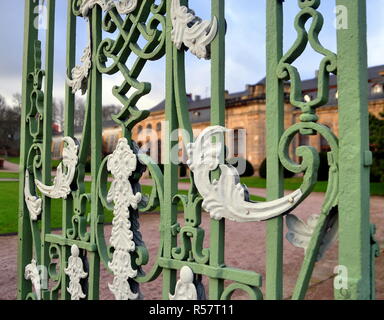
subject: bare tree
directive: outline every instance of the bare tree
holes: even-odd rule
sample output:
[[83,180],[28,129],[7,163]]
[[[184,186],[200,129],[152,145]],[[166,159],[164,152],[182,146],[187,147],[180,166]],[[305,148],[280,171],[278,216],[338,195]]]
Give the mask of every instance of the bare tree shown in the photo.
[[75,102],[74,119],[74,126],[77,127],[81,127],[84,125],[85,119],[85,103],[83,99],[81,98],[77,98]]
[[102,111],[102,120],[104,121],[111,120],[111,117],[113,114],[117,114],[120,110],[121,109],[119,106],[115,105],[106,105],[108,106],[103,106]]
[[59,99],[53,99],[52,110],[52,116],[53,122],[60,125],[60,127],[63,127],[64,121],[64,114],[63,116],[64,109],[64,105],[63,100]]
[[13,99],[13,108],[20,110],[21,113],[22,101],[22,95],[20,93],[16,93],[12,95]]
[[9,153],[14,154],[18,153],[19,147],[19,141],[20,119],[20,114],[21,108],[16,106],[12,107],[8,105],[4,97],[0,95],[0,152],[8,154]]

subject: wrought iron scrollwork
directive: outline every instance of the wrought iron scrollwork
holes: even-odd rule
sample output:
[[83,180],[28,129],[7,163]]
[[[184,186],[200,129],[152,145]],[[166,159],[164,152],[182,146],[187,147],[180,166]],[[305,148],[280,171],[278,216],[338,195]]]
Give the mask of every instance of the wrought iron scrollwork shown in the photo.
[[[316,112],[317,108],[326,104],[329,99],[329,78],[331,73],[337,74],[337,55],[323,47],[318,38],[323,26],[323,17],[319,11],[320,0],[306,0],[297,2],[300,10],[295,19],[294,25],[297,32],[297,39],[280,61],[277,68],[277,77],[282,80],[290,80],[290,104],[301,109],[300,122],[286,129],[280,139],[279,148],[279,158],[282,165],[288,170],[296,174],[304,173],[302,186],[303,198],[309,197],[317,181],[317,175],[320,160],[317,150],[310,146],[300,146],[296,148],[296,156],[302,158],[301,163],[297,163],[291,159],[289,149],[294,138],[298,135],[319,135],[329,144],[330,150],[327,154],[329,169],[328,185],[320,213],[311,215],[306,223],[291,213],[286,216],[286,220],[288,228],[287,238],[292,244],[305,250],[305,256],[293,294],[294,299],[303,298],[308,287],[310,276],[313,270],[315,262],[322,258],[325,251],[336,237],[338,224],[338,199],[339,159],[339,146],[338,139],[328,127],[317,123],[319,118]],[[295,61],[304,51],[309,43],[313,50],[324,57],[320,63],[317,86],[317,97],[313,99],[303,98],[300,75],[297,69],[292,65]],[[305,25],[311,19],[309,31],[305,30]]]
[[[309,122],[318,120],[315,109],[323,105],[328,101],[329,95],[329,77],[330,73],[336,74],[337,70],[337,55],[323,47],[319,40],[319,34],[322,29],[324,21],[322,14],[316,10],[320,5],[320,0],[300,1],[298,3],[301,10],[296,17],[294,23],[297,34],[297,38],[292,46],[283,57],[278,65],[277,74],[280,79],[291,81],[290,101],[292,105],[301,108],[302,112],[300,117],[301,121]],[[318,90],[317,97],[309,101],[304,101],[301,88],[301,78],[297,68],[292,65],[295,61],[304,51],[309,42],[314,51],[325,57],[321,61],[319,69],[318,80]],[[306,22],[312,19],[308,33],[305,28]]]
[[42,159],[43,151],[43,141],[44,101],[44,93],[42,89],[45,72],[42,68],[41,53],[41,42],[37,39],[34,43],[33,70],[28,76],[28,82],[32,83],[32,89],[29,96],[30,106],[25,119],[29,134],[33,142],[30,147],[26,156],[26,164],[24,189],[24,200],[29,212],[29,215],[33,245],[32,254],[33,258],[31,262],[25,266],[25,279],[30,280],[34,289],[34,293],[28,293],[28,298],[41,300],[43,290],[42,285],[39,265],[41,261],[41,241],[39,221],[43,210],[43,201],[38,194],[34,182],[34,177],[41,177],[41,172],[43,165]]
[[[150,114],[147,110],[139,110],[136,106],[141,97],[149,93],[152,87],[149,83],[139,82],[138,78],[147,61],[159,60],[165,54],[165,1],[161,1],[159,5],[152,1],[131,1],[132,6],[129,12],[121,12],[117,6],[106,10],[102,26],[105,32],[112,34],[117,33],[116,37],[103,39],[98,47],[95,57],[95,66],[100,73],[111,75],[118,73],[125,77],[120,86],[113,87],[112,93],[122,105],[122,110],[111,118],[122,127],[124,137],[119,143],[114,153],[118,152],[118,147],[124,145],[129,149],[137,164],[132,170],[132,174],[123,181],[119,175],[115,175],[111,187],[107,195],[107,168],[112,169],[111,160],[104,159],[101,164],[98,176],[98,196],[105,208],[117,212],[118,208],[125,205],[121,201],[121,195],[115,187],[122,183],[129,183],[132,194],[138,197],[130,206],[128,216],[121,216],[120,223],[115,225],[113,230],[124,223],[131,228],[129,232],[131,245],[116,246],[117,232],[112,231],[111,247],[107,247],[104,239],[102,222],[97,225],[97,239],[99,251],[103,261],[114,274],[116,279],[119,268],[117,262],[123,260],[115,255],[124,250],[129,249],[123,256],[129,260],[127,267],[132,271],[126,277],[119,280],[119,284],[112,284],[111,289],[119,299],[132,299],[143,298],[137,283],[154,280],[159,274],[159,268],[157,263],[146,276],[142,270],[142,266],[148,263],[148,253],[139,230],[138,211],[147,210],[163,202],[162,198],[163,178],[159,167],[148,157],[138,153],[138,149],[131,137],[131,132],[134,126]],[[140,188],[138,181],[147,166],[155,181],[154,187],[150,196],[141,195]],[[128,57],[135,55],[134,63],[129,68],[127,64]],[[141,48],[138,41],[141,36],[146,42]],[[127,95],[131,88],[135,89],[134,93]],[[127,14],[123,19],[122,13]],[[129,294],[122,293],[128,290]],[[158,251],[162,250],[161,244]]]
[[261,291],[258,287],[255,287],[239,283],[233,283],[226,287],[222,294],[221,299],[222,300],[230,300],[235,291],[240,290],[248,294],[248,299],[251,300],[263,300],[263,295]]
[[57,299],[61,288],[62,276],[63,271],[64,273],[64,268],[62,260],[62,251],[59,245],[52,243],[49,247],[49,256],[50,262],[48,266],[48,273],[51,280],[53,281],[54,285],[50,288],[49,293],[49,299]]
[[[124,81],[118,86],[113,87],[112,92],[123,106],[121,110],[118,114],[113,116],[113,119],[124,127],[127,132],[131,131],[135,124],[148,117],[149,112],[145,110],[139,110],[136,105],[140,98],[149,93],[151,89],[151,84],[137,80],[147,61],[159,60],[165,54],[165,33],[161,30],[165,30],[165,0],[158,5],[154,5],[154,1],[142,1],[134,11],[123,20],[119,14],[114,9],[107,11],[103,21],[103,30],[109,33],[114,33],[118,31],[116,39],[107,38],[102,41],[98,48],[96,60],[97,67],[100,72],[104,74],[112,75],[118,72],[124,77]],[[136,56],[135,61],[130,69],[126,64],[127,60],[132,55]],[[147,43],[141,48],[138,43],[139,37],[143,37]],[[127,98],[127,94],[132,87],[136,91]],[[111,64],[107,63],[109,58]]]
[[42,90],[43,79],[45,75],[45,71],[41,69],[42,62],[41,61],[41,42],[36,39],[34,47],[34,71],[28,75],[29,80],[33,82],[33,90],[30,95],[31,106],[28,114],[26,120],[29,126],[30,135],[34,138],[35,141],[40,141],[42,137],[43,133],[43,128],[44,106],[43,107],[44,99],[44,94]]
[[[19,219],[22,232],[20,236],[19,297],[25,299],[97,299],[98,293],[100,260],[114,277],[108,287],[117,300],[143,299],[141,284],[155,280],[163,273],[163,299],[206,299],[203,276],[209,279],[209,299],[230,300],[237,290],[246,293],[250,299],[263,300],[261,273],[226,266],[225,253],[225,220],[240,222],[261,222],[273,227],[274,232],[268,234],[267,267],[266,297],[283,298],[279,270],[282,265],[282,220],[286,221],[288,229],[286,237],[291,244],[304,250],[304,257],[293,294],[294,299],[304,298],[316,262],[322,258],[337,234],[339,219],[339,183],[342,164],[338,139],[331,129],[320,123],[316,109],[328,103],[330,75],[341,72],[339,57],[321,44],[318,38],[324,22],[319,9],[321,0],[298,0],[299,11],[294,22],[297,38],[286,53],[282,55],[282,1],[267,1],[269,46],[267,86],[267,132],[274,141],[267,157],[274,166],[272,171],[274,188],[268,195],[271,201],[252,202],[247,186],[240,183],[240,176],[234,167],[220,160],[224,150],[225,103],[224,54],[225,23],[224,0],[213,0],[211,20],[202,20],[188,6],[188,0],[68,0],[68,42],[65,123],[63,159],[52,182],[48,141],[51,136],[50,102],[53,95],[50,91],[53,51],[48,44],[46,70],[42,69],[41,44],[30,20],[26,29],[28,53],[24,76],[23,140],[25,147],[22,153],[22,197]],[[140,151],[132,133],[135,126],[149,116],[151,112],[138,108],[139,100],[151,92],[151,84],[138,79],[148,62],[156,61],[166,56],[166,118],[172,131],[182,130],[190,171],[188,193],[179,192],[175,163],[166,163],[164,173],[153,159]],[[211,124],[195,139],[187,102],[185,56],[187,50],[199,58],[212,59],[212,89]],[[327,155],[329,175],[327,188],[320,212],[311,212],[306,221],[296,216],[295,211],[312,193],[317,182],[320,158],[316,148],[304,145],[291,149],[298,135],[317,135],[330,146]],[[102,77],[117,74],[124,79],[112,88],[112,93],[121,106],[121,110],[111,118],[123,133],[113,153],[102,158],[101,138]],[[294,64],[308,46],[322,56],[317,81],[317,96],[310,99],[302,93],[300,73]],[[143,240],[139,220],[140,214],[159,208],[159,244],[153,264],[145,274],[144,268],[150,261],[149,252]],[[80,143],[75,139],[73,126],[75,94],[79,91],[86,96],[85,116]],[[88,30],[88,42],[80,59],[80,64],[76,66],[76,19],[85,19]],[[63,203],[61,235],[50,231],[50,199],[60,199]],[[299,115],[299,121],[283,130],[284,86],[290,82],[289,101]],[[303,178],[298,189],[284,197],[279,166]],[[148,195],[139,183],[147,170],[154,184]],[[113,216],[110,239],[105,239],[105,211],[110,211]],[[370,243],[370,255],[372,260],[379,252],[372,225]],[[91,193],[86,188],[86,166],[91,149]],[[204,210],[211,226],[208,246],[202,222]],[[173,144],[170,132],[165,135],[167,158]],[[31,17],[36,3],[26,1],[27,17]],[[50,1],[49,21],[54,22],[54,1]],[[48,27],[49,36],[53,26],[52,22]],[[23,239],[24,233],[33,239]],[[47,275],[40,273],[45,267]],[[55,42],[48,36],[50,45]]]
[[287,151],[292,140],[302,130],[307,130],[319,133],[330,145],[331,150],[328,154],[329,172],[328,185],[320,215],[312,216],[306,226],[297,218],[291,215],[287,215],[287,223],[289,231],[287,237],[290,242],[295,245],[307,249],[310,241],[313,237],[319,223],[325,226],[330,223],[327,227],[328,236],[321,240],[323,245],[319,253],[320,258],[329,244],[335,237],[335,232],[337,229],[337,220],[333,216],[331,220],[322,221],[321,215],[326,216],[330,215],[332,209],[337,208],[338,202],[338,138],[325,126],[312,122],[303,122],[297,124],[286,130],[280,141],[279,154],[281,162],[285,168],[293,172],[298,173],[305,172],[303,180],[304,193],[307,198],[317,181],[317,174],[319,163],[317,151],[312,146],[301,146],[296,150],[296,155],[302,157],[302,164],[297,164],[290,159]]

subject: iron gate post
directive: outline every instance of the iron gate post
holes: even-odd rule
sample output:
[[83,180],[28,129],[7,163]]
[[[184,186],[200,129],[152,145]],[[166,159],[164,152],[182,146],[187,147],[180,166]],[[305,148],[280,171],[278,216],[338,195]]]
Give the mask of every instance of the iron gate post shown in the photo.
[[[284,114],[283,81],[277,77],[276,71],[280,60],[283,55],[283,3],[279,0],[268,0],[266,10],[267,32],[267,50],[266,54],[267,60],[266,93],[266,148],[267,170],[267,200],[274,200],[283,196],[283,182],[282,167],[279,158],[278,152],[279,142],[284,129]],[[266,299],[275,300],[283,299],[283,217],[277,217],[267,222],[266,257]]]
[[30,220],[28,210],[24,201],[24,188],[25,178],[26,160],[28,152],[32,144],[32,139],[27,132],[26,118],[30,108],[31,103],[29,98],[33,85],[28,79],[28,75],[34,71],[34,44],[37,39],[38,32],[34,25],[35,19],[35,9],[37,4],[29,0],[25,0],[24,33],[23,75],[22,82],[22,100],[21,121],[20,144],[19,181],[19,200],[18,223],[18,255],[17,264],[18,268],[17,277],[18,281],[17,288],[18,286],[17,299],[26,299],[27,293],[31,291],[31,282],[24,278],[24,267],[32,260],[32,234],[30,226]]
[[[217,17],[218,21],[218,31],[216,36],[211,45],[211,125],[225,126],[225,40],[226,25],[225,16],[225,0],[212,0],[212,18]],[[210,246],[211,250],[210,265],[217,267],[224,265],[225,261],[225,223],[224,219],[218,221],[211,219],[210,224]],[[209,282],[209,299],[214,300],[220,299],[224,289],[224,281],[220,279],[211,278]],[[218,178],[219,176],[217,172],[213,172],[213,178]]]
[[338,61],[339,119],[340,153],[340,172],[339,217],[340,221],[339,234],[339,264],[346,267],[348,272],[347,279],[348,288],[335,290],[335,298],[340,299],[369,299],[371,283],[370,276],[370,242],[369,167],[372,161],[372,157],[369,148],[369,138],[367,86],[367,53],[366,0],[357,1],[337,0],[337,5],[342,7],[347,15],[347,27],[337,29]]

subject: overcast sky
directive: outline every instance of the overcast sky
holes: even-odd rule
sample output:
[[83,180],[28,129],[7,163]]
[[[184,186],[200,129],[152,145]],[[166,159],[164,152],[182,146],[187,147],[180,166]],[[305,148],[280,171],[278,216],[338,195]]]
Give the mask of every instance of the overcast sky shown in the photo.
[[[256,83],[265,76],[265,6],[266,0],[226,0],[227,35],[226,86],[230,92],[243,91],[246,84],[252,84]],[[10,103],[13,94],[21,91],[24,0],[0,0],[0,11],[2,15],[0,22],[0,94],[6,97]],[[369,66],[384,64],[384,0],[367,0],[368,6],[368,32]],[[54,96],[60,99],[64,97],[65,62],[66,0],[57,0],[56,4],[55,62]],[[210,85],[209,74],[209,62],[200,60],[187,52],[187,88],[190,93],[204,97],[209,96]],[[141,100],[138,106],[149,109],[164,98],[164,60],[148,63],[139,80],[152,82],[152,92]],[[334,11],[335,5],[335,0],[323,0],[320,9],[325,18],[325,25],[320,35],[320,39],[325,47],[334,51],[336,50],[336,38],[334,25],[335,15]],[[285,51],[289,48],[295,39],[296,34],[293,28],[293,20],[297,11],[297,0],[285,0],[285,28],[284,39]],[[299,69],[303,79],[312,78],[317,68],[320,57],[307,48],[306,52],[295,64]],[[104,80],[103,97],[103,104],[119,104],[110,91],[113,85],[120,84],[121,78],[117,76],[106,76]],[[205,19],[210,19],[210,1],[204,0],[190,0],[190,7],[194,9],[198,15]],[[78,62],[85,44],[86,26],[83,22],[78,24]]]

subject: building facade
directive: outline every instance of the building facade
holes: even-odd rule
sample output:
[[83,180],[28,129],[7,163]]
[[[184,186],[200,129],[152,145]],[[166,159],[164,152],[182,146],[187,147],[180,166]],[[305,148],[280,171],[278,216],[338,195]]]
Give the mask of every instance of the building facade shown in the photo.
[[[229,156],[244,156],[252,165],[257,173],[261,163],[265,159],[266,149],[265,141],[266,137],[266,89],[265,78],[254,85],[247,85],[244,91],[226,95],[226,127],[233,130],[233,139],[232,148],[229,152]],[[151,109],[151,115],[138,126],[133,133],[133,137],[141,146],[150,144],[150,152],[157,145],[157,154],[154,159],[161,159],[161,149],[163,138],[163,123],[165,119],[165,101]],[[377,117],[381,118],[380,114],[384,112],[384,65],[368,68],[369,87],[368,106],[369,112]],[[328,103],[317,110],[319,122],[331,128],[336,135],[338,135],[338,103],[337,76],[331,75],[329,83],[329,98]],[[206,127],[210,125],[210,99],[201,99],[198,95],[193,98],[190,94],[188,98],[189,113],[195,136]],[[324,139],[318,135],[310,136],[300,136],[293,141],[292,151],[299,145],[311,145],[319,151],[327,151],[329,147]],[[288,82],[285,86],[285,127],[287,128],[299,121],[300,111],[289,103],[289,94],[290,86]],[[315,99],[317,94],[317,77],[302,82],[302,90],[304,99]],[[246,147],[245,154],[237,145],[245,133]],[[155,130],[157,134],[156,141],[150,141],[151,137],[145,133]]]
[[[228,158],[235,157],[241,157],[247,159],[252,165],[256,175],[261,164],[265,158],[266,150],[266,87],[265,78],[254,85],[247,85],[244,91],[235,93],[226,93],[226,115],[225,124],[227,129],[232,129],[228,152]],[[166,126],[165,119],[165,101],[152,108],[149,117],[134,128],[133,139],[138,142],[139,146],[155,160],[162,164],[162,155],[164,136]],[[377,117],[381,118],[380,114],[384,112],[384,65],[368,68],[369,102],[368,106],[369,112]],[[317,109],[319,118],[318,122],[331,128],[336,135],[338,135],[338,103],[337,76],[331,75],[329,83],[329,98],[327,104]],[[187,95],[189,114],[193,129],[194,136],[198,135],[203,129],[210,125],[210,98],[202,99],[198,96]],[[112,152],[122,134],[120,128],[110,121],[104,124],[103,137],[103,150],[106,154]],[[294,138],[291,151],[300,145],[311,145],[319,151],[327,151],[329,147],[324,139],[318,135],[310,136],[301,135]],[[286,128],[298,122],[301,111],[289,104],[289,94],[290,86],[288,82],[285,86],[285,124]],[[315,99],[317,94],[317,77],[302,82],[302,90],[304,99]],[[180,161],[185,163],[186,157],[183,144],[179,142],[179,155]]]

